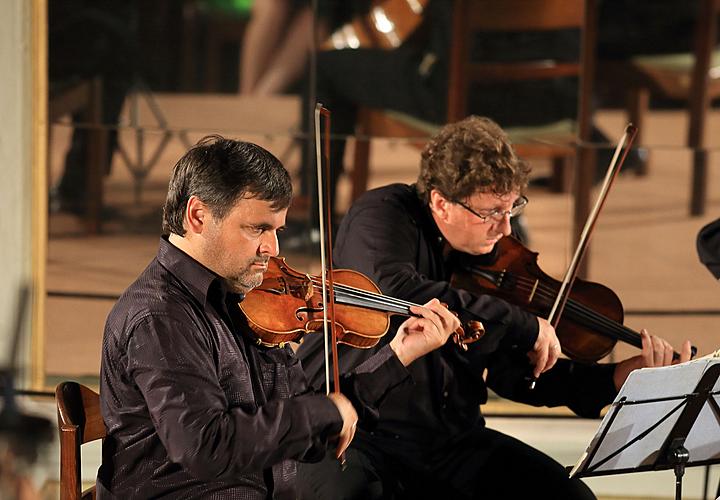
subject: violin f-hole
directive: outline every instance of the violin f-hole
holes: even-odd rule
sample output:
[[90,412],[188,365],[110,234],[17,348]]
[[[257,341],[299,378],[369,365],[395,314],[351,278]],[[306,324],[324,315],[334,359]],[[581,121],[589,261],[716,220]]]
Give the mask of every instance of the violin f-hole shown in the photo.
[[322,306],[316,308],[314,307],[303,307],[296,309],[295,314],[296,318],[300,321],[307,322],[310,315],[314,313],[322,313],[323,311]]

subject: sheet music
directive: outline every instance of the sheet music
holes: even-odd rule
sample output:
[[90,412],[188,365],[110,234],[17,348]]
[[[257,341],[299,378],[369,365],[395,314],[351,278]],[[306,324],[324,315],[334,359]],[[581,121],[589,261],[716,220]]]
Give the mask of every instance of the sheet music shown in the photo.
[[[646,368],[634,371],[629,376],[602,422],[598,431],[585,452],[571,472],[571,477],[584,471],[603,472],[649,466],[656,462],[659,451],[669,433],[677,422],[685,406],[680,408],[644,437],[598,467],[596,466],[617,450],[645,432],[682,403],[682,397],[693,392],[702,376],[712,365],[720,363],[719,358],[707,357],[676,365],[658,368]],[[720,418],[706,402],[684,445],[690,452],[690,461],[695,462],[720,457]],[[635,405],[620,403],[626,397],[626,403],[674,397],[678,398]],[[611,421],[615,408],[617,413],[607,434],[600,440]],[[720,380],[713,387],[713,392],[720,390]],[[594,449],[596,454],[592,457],[592,464],[587,461]],[[714,395],[714,400],[720,404],[720,396]]]

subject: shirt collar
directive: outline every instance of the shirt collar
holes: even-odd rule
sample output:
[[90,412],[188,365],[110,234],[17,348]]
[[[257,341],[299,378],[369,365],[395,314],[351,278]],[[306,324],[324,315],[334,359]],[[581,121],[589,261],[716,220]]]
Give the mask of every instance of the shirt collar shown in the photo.
[[419,225],[425,230],[427,235],[434,246],[438,248],[444,254],[448,254],[445,250],[446,246],[450,247],[446,239],[442,234],[432,214],[429,204],[422,199],[417,193],[416,185],[412,185],[414,189],[422,207],[419,214]]
[[420,203],[421,209],[419,212],[419,218],[418,222],[420,226],[426,230],[426,232],[433,242],[441,246],[445,243],[446,240],[439,229],[430,209],[429,204],[421,198],[417,191],[417,185],[413,183],[412,188]]
[[167,235],[162,235],[157,255],[158,262],[186,286],[191,295],[201,303],[205,305],[209,300],[224,300],[227,293],[226,287],[221,276],[206,267],[170,242]]

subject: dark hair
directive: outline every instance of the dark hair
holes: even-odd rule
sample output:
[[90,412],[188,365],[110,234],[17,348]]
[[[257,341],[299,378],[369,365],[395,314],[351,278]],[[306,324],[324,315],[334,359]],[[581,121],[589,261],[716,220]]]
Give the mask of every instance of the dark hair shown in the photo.
[[417,183],[418,193],[424,201],[428,203],[431,190],[436,189],[451,201],[464,200],[478,192],[491,192],[502,195],[515,191],[522,192],[527,185],[530,168],[526,163],[517,157],[506,134],[495,122],[488,118],[475,116],[470,116],[460,121],[446,125],[431,139],[422,152],[421,168]]
[[246,197],[272,202],[273,209],[280,210],[289,206],[292,198],[292,186],[289,174],[278,159],[262,147],[251,143],[227,139],[217,135],[211,135],[203,138],[179,159],[173,170],[163,211],[163,231],[167,234],[172,233],[182,236],[186,233],[183,224],[187,202],[192,195],[196,196],[209,207],[213,217],[222,220],[229,212],[239,199]]
[[701,262],[705,265],[715,278],[720,280],[720,218],[703,227],[698,234],[696,242],[698,255]]

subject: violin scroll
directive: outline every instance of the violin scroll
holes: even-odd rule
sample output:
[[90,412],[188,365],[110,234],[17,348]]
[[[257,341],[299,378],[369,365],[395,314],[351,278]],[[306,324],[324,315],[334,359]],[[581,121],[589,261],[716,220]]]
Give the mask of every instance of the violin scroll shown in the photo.
[[463,350],[467,350],[467,345],[481,339],[485,333],[484,325],[479,321],[475,320],[471,320],[466,323],[467,331],[463,331],[462,326],[453,334],[452,338],[453,342],[460,346]]
[[[450,336],[453,343],[460,347],[463,351],[467,351],[467,345],[480,339],[485,333],[484,325],[480,321],[474,320],[469,320],[466,325],[468,332],[461,326]],[[448,304],[441,302],[444,307],[449,309]],[[451,311],[457,318],[458,316],[457,312]]]

